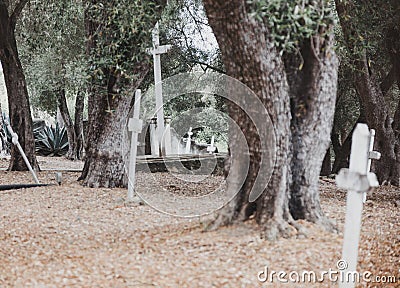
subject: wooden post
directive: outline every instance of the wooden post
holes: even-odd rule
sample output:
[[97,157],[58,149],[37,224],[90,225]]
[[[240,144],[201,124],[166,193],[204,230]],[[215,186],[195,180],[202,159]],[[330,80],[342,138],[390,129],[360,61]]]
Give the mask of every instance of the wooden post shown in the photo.
[[136,162],[137,154],[138,138],[138,134],[142,131],[143,121],[139,119],[140,111],[141,94],[141,90],[137,89],[135,93],[135,97],[134,108],[133,118],[129,119],[128,126],[128,130],[132,132],[131,138],[130,153],[129,158],[128,191],[127,200],[133,200],[134,196],[135,184],[135,178]]
[[[375,174],[369,172],[369,159],[371,155],[370,146],[371,148],[371,139],[375,133],[370,133],[367,124],[357,124],[352,137],[352,143],[349,169],[342,169],[339,173],[336,178],[337,185],[341,188],[348,189],[346,207],[346,212],[343,247],[341,263],[341,267],[337,267],[341,270],[343,276],[340,280],[339,285],[340,288],[353,288],[355,285],[355,280],[352,272],[356,272],[361,223],[362,212],[364,199],[364,194],[372,188],[379,185]],[[378,156],[379,152],[374,152],[375,155]]]

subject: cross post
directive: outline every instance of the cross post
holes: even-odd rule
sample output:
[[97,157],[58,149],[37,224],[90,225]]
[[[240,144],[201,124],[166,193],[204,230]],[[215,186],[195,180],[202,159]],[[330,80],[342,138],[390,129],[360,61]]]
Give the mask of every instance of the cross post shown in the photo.
[[157,126],[157,138],[159,143],[160,143],[159,147],[161,151],[161,155],[165,155],[165,146],[162,142],[165,125],[164,124],[164,111],[163,106],[162,87],[161,66],[161,62],[160,55],[168,52],[172,45],[160,45],[159,36],[159,23],[157,22],[154,29],[152,34],[153,36],[153,47],[148,51],[153,55],[154,67],[155,94],[156,100],[156,104]]
[[127,197],[128,201],[132,201],[134,197],[135,183],[135,178],[136,162],[137,154],[138,138],[138,134],[142,131],[143,121],[139,119],[140,110],[141,94],[141,90],[137,89],[135,93],[135,97],[134,108],[133,118],[130,118],[128,124],[128,131],[132,132],[131,136],[131,140],[129,160],[128,194]]
[[365,195],[372,187],[380,186],[374,173],[369,172],[372,155],[375,159],[379,159],[380,154],[372,150],[375,132],[373,130],[370,132],[366,124],[357,124],[352,137],[352,143],[349,169],[341,169],[336,178],[336,182],[339,187],[348,190],[346,205],[346,211],[342,257],[337,266],[340,271],[339,288],[354,288],[356,280],[354,274],[356,272],[360,233],[361,227],[362,212]]

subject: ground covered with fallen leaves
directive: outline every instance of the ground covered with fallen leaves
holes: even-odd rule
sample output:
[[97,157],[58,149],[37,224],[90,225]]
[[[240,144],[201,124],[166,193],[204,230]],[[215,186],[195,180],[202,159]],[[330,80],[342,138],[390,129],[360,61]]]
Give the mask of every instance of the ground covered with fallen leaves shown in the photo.
[[[62,172],[62,185],[14,190],[0,191],[0,287],[338,287],[328,280],[318,283],[280,283],[275,277],[273,283],[258,281],[258,274],[268,266],[268,271],[296,271],[300,274],[304,271],[322,272],[330,269],[337,270],[336,263],[341,258],[346,192],[336,188],[333,179],[325,178],[320,180],[322,209],[337,225],[339,233],[329,233],[314,225],[299,221],[307,230],[307,237],[284,239],[274,242],[269,242],[260,238],[259,227],[252,221],[211,232],[203,232],[205,224],[214,215],[191,218],[177,218],[159,212],[146,205],[126,202],[126,189],[85,188],[76,181],[82,166],[81,162],[70,162],[56,158],[39,158],[39,162],[45,170],[37,174],[42,183],[55,183],[54,170],[70,170]],[[384,186],[369,194],[364,209],[360,245],[358,271],[371,271],[373,279],[392,281],[391,275],[397,277],[396,283],[360,283],[358,287],[400,287],[400,191],[397,187]],[[137,182],[138,187],[149,187],[150,181],[160,181],[168,190],[182,194],[185,188],[168,182],[170,175],[159,173],[152,175],[139,175]],[[31,176],[25,172],[8,172],[3,169],[0,173],[0,184],[23,183],[33,183]],[[197,195],[203,195],[202,189],[209,189],[222,183],[223,177],[214,176],[207,180],[205,185],[193,184]],[[0,161],[0,168],[7,168],[8,160],[4,159]]]

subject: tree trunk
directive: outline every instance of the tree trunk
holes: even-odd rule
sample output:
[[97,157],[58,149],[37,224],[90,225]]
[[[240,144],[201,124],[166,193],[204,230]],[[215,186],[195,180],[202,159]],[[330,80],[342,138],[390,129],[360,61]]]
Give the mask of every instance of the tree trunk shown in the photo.
[[[338,62],[333,50],[333,36],[322,37],[318,35],[309,40],[305,40],[300,50],[301,56],[290,55],[286,61],[286,71],[289,81],[291,97],[291,112],[292,116],[291,127],[292,159],[291,163],[292,183],[291,187],[290,210],[294,219],[305,219],[315,223],[319,222],[331,226],[324,216],[320,205],[318,185],[319,174],[323,160],[330,143],[330,135],[333,122],[336,95]],[[302,64],[303,68],[297,69]],[[320,33],[330,32],[327,30]]]
[[[316,222],[322,222],[323,215],[320,209],[317,185],[322,159],[328,146],[330,129],[335,101],[336,57],[330,46],[330,41],[319,46],[328,52],[324,53],[317,49],[320,58],[319,64],[311,64],[316,70],[307,81],[304,77],[304,82],[307,86],[304,92],[310,93],[307,100],[310,110],[303,114],[303,118],[296,127],[297,145],[291,145],[291,118],[298,116],[291,114],[290,96],[297,97],[301,92],[289,85],[284,63],[268,35],[268,30],[263,22],[256,20],[250,16],[246,1],[239,0],[231,1],[219,1],[205,0],[204,3],[209,21],[219,44],[227,74],[241,81],[254,91],[266,108],[275,128],[276,146],[276,161],[273,173],[267,188],[257,201],[256,219],[262,228],[262,235],[271,240],[281,236],[291,236],[294,231],[292,224],[297,227],[289,210],[289,194],[292,187],[298,201],[292,205],[292,210],[300,213],[295,214]],[[222,209],[217,218],[211,225],[210,229],[248,219],[251,209],[249,209],[248,196],[258,172],[259,165],[258,160],[261,154],[259,139],[248,117],[239,113],[229,113],[245,133],[250,151],[250,165],[246,181],[237,197],[226,207]],[[294,179],[295,183],[292,185],[292,166],[301,176]],[[306,151],[298,151],[305,147],[299,143],[303,136],[306,145],[310,145]],[[235,173],[242,167],[239,163],[236,167],[231,166],[230,173]],[[316,154],[308,159],[303,159],[302,155]],[[297,158],[292,163],[292,148]],[[237,141],[230,140],[230,146],[234,147]],[[306,131],[311,132],[311,137],[306,137]],[[234,184],[227,182],[227,189]],[[327,139],[318,140],[321,136]],[[314,121],[321,120],[321,124]],[[317,85],[311,88],[310,84]]]
[[84,185],[91,187],[124,187],[127,185],[124,168],[125,160],[125,155],[123,155],[123,147],[124,143],[123,134],[126,124],[126,120],[130,107],[132,97],[121,95],[116,96],[111,93],[105,94],[93,87],[89,95],[88,132],[86,142],[86,152],[85,163],[81,178],[84,179]]
[[75,105],[75,116],[74,127],[76,138],[76,153],[77,159],[81,160],[83,158],[84,140],[83,125],[83,121],[84,103],[85,95],[82,91],[78,91],[76,98]]
[[[349,158],[351,150],[352,136],[353,131],[355,126],[353,128],[346,138],[342,145],[338,145],[339,141],[335,140],[334,143],[335,151],[335,158],[332,169],[332,173],[336,174],[343,168],[349,167]],[[331,137],[335,139],[337,134],[333,134]]]
[[323,161],[320,173],[320,176],[328,176],[330,175],[332,171],[331,156],[331,149],[330,146],[327,150],[325,155]]
[[[21,1],[17,4],[13,13],[9,16],[6,3],[5,1],[0,1],[0,40],[0,59],[2,63],[7,91],[8,97],[10,123],[14,131],[19,137],[19,141],[30,163],[34,169],[39,169],[35,154],[35,144],[32,127],[32,120],[27,89],[25,78],[19,57],[14,33],[16,20],[20,12],[27,1]],[[11,150],[11,158],[9,170],[24,171],[28,169],[24,161],[17,148],[14,145]]]
[[77,138],[75,133],[74,124],[71,118],[67,105],[66,97],[65,93],[65,89],[61,89],[57,94],[57,100],[58,108],[60,112],[64,125],[65,128],[67,132],[69,147],[66,157],[67,159],[74,160],[78,159],[77,150]]

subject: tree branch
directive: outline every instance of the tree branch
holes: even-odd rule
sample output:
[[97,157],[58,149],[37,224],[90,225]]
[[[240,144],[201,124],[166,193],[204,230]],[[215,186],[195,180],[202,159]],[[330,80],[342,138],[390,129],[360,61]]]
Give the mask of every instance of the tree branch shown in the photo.
[[20,0],[16,5],[13,12],[12,13],[10,18],[10,22],[13,29],[14,29],[17,21],[22,11],[25,6],[30,0]]
[[207,63],[195,60],[196,61],[190,61],[196,64],[198,64],[202,66],[204,66],[207,68],[204,70],[210,69],[216,72],[223,74],[227,73],[226,72],[217,67],[211,65]]

